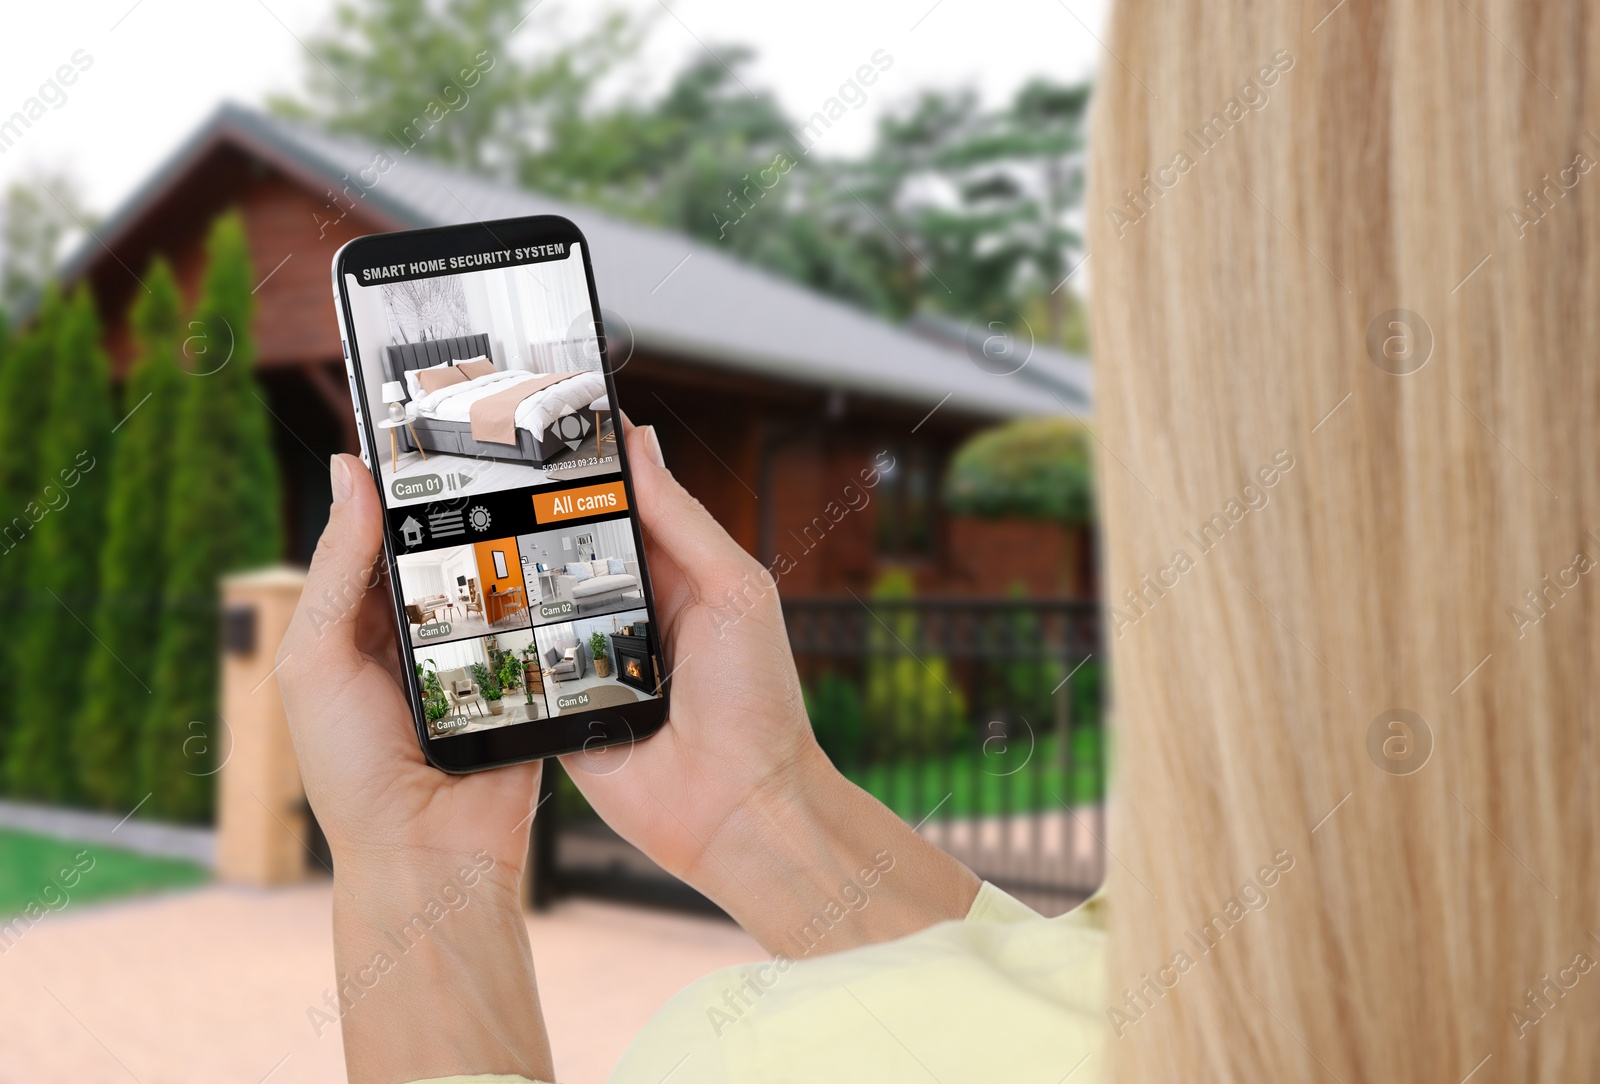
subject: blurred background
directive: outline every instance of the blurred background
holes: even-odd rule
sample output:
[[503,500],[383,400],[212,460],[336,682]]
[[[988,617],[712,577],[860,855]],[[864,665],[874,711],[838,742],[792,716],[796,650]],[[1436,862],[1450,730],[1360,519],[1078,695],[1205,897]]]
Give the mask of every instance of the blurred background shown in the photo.
[[[326,515],[328,455],[358,448],[327,271],[336,248],[360,234],[549,212],[572,217],[589,237],[620,398],[633,421],[656,425],[669,467],[777,580],[812,719],[822,746],[847,774],[976,870],[1045,913],[1062,913],[1099,885],[1106,750],[1092,468],[1093,385],[1084,302],[1092,270],[1081,241],[1086,114],[1106,5],[1097,1],[817,3],[786,9],[716,0],[559,6],[554,0],[120,0],[9,13],[0,92],[0,584],[12,624],[0,644],[0,1013],[0,1080],[337,1080],[343,1075],[328,917],[338,879],[298,783],[271,662]],[[535,825],[528,916],[562,1081],[601,1081],[636,1029],[679,987],[715,968],[761,958],[755,942],[601,825],[557,767]]]

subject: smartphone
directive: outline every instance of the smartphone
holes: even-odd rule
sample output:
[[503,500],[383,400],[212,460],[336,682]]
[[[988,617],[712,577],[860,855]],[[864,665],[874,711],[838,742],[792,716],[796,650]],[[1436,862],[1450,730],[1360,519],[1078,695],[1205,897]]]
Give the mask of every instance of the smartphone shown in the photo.
[[610,361],[587,243],[575,223],[557,215],[364,236],[342,246],[332,260],[334,294],[363,459],[379,486],[386,522],[383,556],[418,742],[430,764],[449,772],[465,772],[642,739],[662,727],[668,707],[667,680]]

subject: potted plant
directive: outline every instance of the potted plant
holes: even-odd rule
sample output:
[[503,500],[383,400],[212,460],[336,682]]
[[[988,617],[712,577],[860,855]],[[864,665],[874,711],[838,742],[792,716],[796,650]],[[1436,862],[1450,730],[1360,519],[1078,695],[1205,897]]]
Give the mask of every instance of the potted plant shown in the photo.
[[475,682],[488,704],[492,714],[498,715],[503,713],[503,691],[494,672],[484,663],[472,663],[471,668]]
[[610,676],[610,666],[606,648],[606,641],[604,636],[600,631],[593,632],[588,641],[595,668],[596,675],[603,678]]
[[497,664],[495,676],[503,692],[508,693],[513,692],[522,687],[523,679],[521,663],[513,651],[498,651],[495,660]]
[[425,716],[430,729],[434,729],[436,723],[450,713],[448,700],[437,676],[436,668],[427,668],[428,664],[433,664],[433,660],[429,659],[416,665],[417,673],[423,689]]

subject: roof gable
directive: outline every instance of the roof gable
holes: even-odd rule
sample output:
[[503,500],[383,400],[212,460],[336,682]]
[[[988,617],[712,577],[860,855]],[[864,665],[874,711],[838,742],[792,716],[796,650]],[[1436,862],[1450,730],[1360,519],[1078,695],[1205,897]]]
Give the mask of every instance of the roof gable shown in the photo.
[[224,105],[65,263],[62,276],[71,281],[109,253],[149,206],[220,144],[229,142],[263,159],[315,193],[344,191],[362,218],[387,229],[435,226],[540,214],[560,214],[576,222],[589,241],[599,294],[606,309],[627,322],[638,344],[660,354],[683,356],[740,373],[995,418],[1069,411],[1086,418],[1092,406],[1092,377],[1087,360],[1037,347],[1022,370],[1006,376],[984,371],[958,346],[920,336],[718,251],[713,245],[504,184],[391,147],[341,136],[235,105]]

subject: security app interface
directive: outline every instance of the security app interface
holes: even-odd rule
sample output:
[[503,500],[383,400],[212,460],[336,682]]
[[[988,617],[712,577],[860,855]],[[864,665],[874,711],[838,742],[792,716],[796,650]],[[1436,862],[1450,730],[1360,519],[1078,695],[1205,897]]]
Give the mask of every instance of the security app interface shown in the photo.
[[657,696],[662,677],[617,452],[621,421],[610,410],[580,244],[559,240],[380,265],[356,257],[344,264],[353,342],[360,364],[356,392],[373,430],[413,661],[420,668],[429,736],[435,739],[623,705]]

